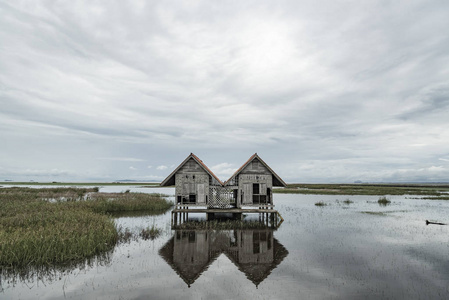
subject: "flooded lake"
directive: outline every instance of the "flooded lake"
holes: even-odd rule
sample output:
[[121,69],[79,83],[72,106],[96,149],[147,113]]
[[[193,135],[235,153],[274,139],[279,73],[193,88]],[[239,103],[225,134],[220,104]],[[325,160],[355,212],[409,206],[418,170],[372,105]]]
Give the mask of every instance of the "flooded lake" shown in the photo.
[[[117,218],[116,223],[123,228],[136,232],[153,224],[162,230],[162,234],[154,240],[134,240],[118,245],[112,252],[81,267],[53,270],[38,274],[2,275],[0,286],[0,299],[247,299],[449,299],[449,226],[426,225],[425,220],[447,223],[449,219],[449,201],[438,201],[414,199],[410,196],[387,196],[391,203],[385,206],[378,205],[379,196],[354,196],[274,194],[274,202],[284,221],[278,229],[182,230],[172,230],[170,222],[170,212],[157,216],[126,216]],[[103,192],[118,192],[127,190],[150,193],[174,194],[174,189],[107,186],[99,190]],[[320,201],[327,205],[314,206]]]

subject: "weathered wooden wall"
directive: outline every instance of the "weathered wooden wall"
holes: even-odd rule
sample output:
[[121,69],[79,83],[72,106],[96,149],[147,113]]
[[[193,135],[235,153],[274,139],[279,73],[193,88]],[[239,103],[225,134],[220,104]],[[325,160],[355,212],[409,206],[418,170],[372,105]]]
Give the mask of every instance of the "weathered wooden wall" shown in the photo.
[[195,160],[191,159],[179,169],[175,176],[175,195],[178,200],[178,196],[188,199],[191,194],[196,195],[196,203],[204,205],[206,202],[206,198],[209,192],[210,176]]
[[175,184],[175,194],[177,204],[193,204],[204,206],[210,202],[210,207],[221,208],[226,208],[248,206],[264,206],[273,205],[272,198],[272,190],[273,186],[285,185],[261,159],[255,154],[250,159],[229,181],[225,183],[226,187],[218,179],[197,157],[192,154],[178,168],[174,174],[169,176],[164,182],[164,185],[171,184]]
[[267,187],[271,192],[273,184],[271,172],[260,162],[256,159],[255,159],[245,167],[240,173],[238,177],[238,188],[239,186],[238,195],[238,205],[249,205],[253,204],[253,184],[255,183],[259,184],[259,195],[269,196],[271,200],[271,194],[267,195]]

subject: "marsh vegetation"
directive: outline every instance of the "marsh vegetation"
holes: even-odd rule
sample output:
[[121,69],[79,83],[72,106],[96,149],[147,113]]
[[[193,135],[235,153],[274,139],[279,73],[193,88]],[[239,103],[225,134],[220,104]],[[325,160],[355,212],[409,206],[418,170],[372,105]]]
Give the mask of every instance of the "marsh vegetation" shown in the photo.
[[[99,193],[97,188],[44,188],[40,189],[22,188],[0,189],[0,264],[0,268],[19,268],[44,266],[81,261],[109,251],[114,247],[119,240],[119,234],[113,219],[108,213],[122,211],[144,211],[150,213],[158,212],[163,213],[171,207],[171,203],[158,194],[120,193],[109,194]],[[142,233],[143,238],[155,236],[157,228],[153,227]]]
[[385,206],[391,203],[391,202],[387,197],[383,196],[384,197],[380,197],[378,200],[378,204],[383,205],[381,206]]
[[447,194],[449,191],[449,185],[445,184],[288,184],[286,188],[273,189],[273,193],[300,194],[334,195],[377,195],[381,196],[386,195],[424,195],[438,197],[438,196],[445,197],[448,199]]

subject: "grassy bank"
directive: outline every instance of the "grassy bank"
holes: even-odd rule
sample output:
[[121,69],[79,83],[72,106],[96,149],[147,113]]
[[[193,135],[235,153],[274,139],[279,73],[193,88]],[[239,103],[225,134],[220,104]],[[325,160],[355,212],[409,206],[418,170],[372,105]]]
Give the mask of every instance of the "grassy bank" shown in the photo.
[[149,182],[95,182],[97,183],[91,182],[55,182],[57,181],[49,182],[34,182],[36,181],[28,182],[18,182],[6,181],[4,182],[0,182],[0,185],[4,185],[23,186],[23,185],[30,186],[42,186],[40,185],[47,186],[95,186],[93,187],[102,186],[141,186],[143,185],[153,187],[159,187],[159,183]]
[[329,195],[380,195],[378,196],[387,195],[409,195],[448,196],[443,192],[449,192],[449,185],[445,184],[436,185],[430,184],[288,184],[286,188],[280,189],[273,189],[274,193],[312,194]]
[[20,268],[32,266],[43,266],[78,261],[112,250],[119,238],[119,234],[112,218],[107,213],[121,211],[132,211],[163,212],[171,207],[171,203],[167,202],[161,195],[133,193],[124,193],[110,194],[98,193],[96,188],[87,189],[65,188],[48,189],[14,188],[0,189],[0,268]]

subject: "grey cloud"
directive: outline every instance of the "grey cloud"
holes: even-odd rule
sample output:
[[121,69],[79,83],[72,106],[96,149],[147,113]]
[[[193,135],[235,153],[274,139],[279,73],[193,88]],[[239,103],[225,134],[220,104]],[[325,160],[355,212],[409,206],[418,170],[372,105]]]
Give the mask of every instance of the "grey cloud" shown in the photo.
[[[0,38],[3,42],[0,51],[0,137],[7,146],[0,149],[0,167],[16,166],[20,169],[73,169],[80,177],[103,178],[148,177],[148,162],[155,166],[178,164],[192,151],[213,166],[243,162],[256,151],[281,175],[285,173],[290,181],[351,180],[363,175],[374,180],[418,179],[413,173],[421,174],[421,178],[442,178],[445,173],[430,169],[449,153],[446,113],[448,106],[447,72],[449,39],[446,34],[448,4],[443,1],[428,2],[422,1],[384,3],[333,1],[324,3],[313,1],[251,1],[228,3],[206,1],[184,4],[169,1],[139,2],[22,2],[0,3]],[[133,173],[123,161],[97,158],[138,158]],[[78,165],[71,162],[72,156],[78,161]]]
[[411,120],[419,118],[433,117],[437,114],[444,114],[440,117],[446,118],[449,107],[449,85],[446,83],[430,89],[418,95],[418,102],[416,107],[400,115],[399,118],[405,120]]
[[[136,158],[120,157],[101,157],[97,159],[104,160],[120,161],[129,162],[138,162],[147,161],[145,160]],[[149,168],[151,167],[150,165]]]

